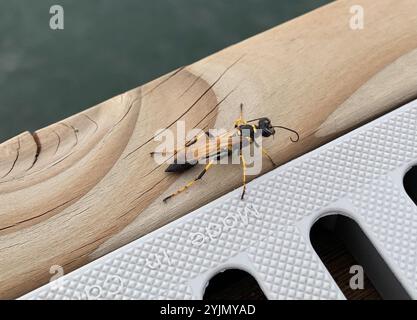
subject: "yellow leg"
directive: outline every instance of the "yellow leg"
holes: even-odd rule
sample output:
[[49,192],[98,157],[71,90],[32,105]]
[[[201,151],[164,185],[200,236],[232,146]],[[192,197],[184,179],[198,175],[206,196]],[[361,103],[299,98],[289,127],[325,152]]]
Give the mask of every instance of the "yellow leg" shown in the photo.
[[171,153],[174,155],[175,155],[180,151],[181,151],[195,143],[205,135],[205,133],[203,132],[195,136],[191,139],[185,143],[184,147],[183,147],[179,149],[173,149],[175,150],[168,152],[166,151],[162,151],[158,152],[154,151],[150,153],[151,156],[155,155],[157,153],[161,154],[164,153]]
[[185,143],[185,147],[188,147],[194,144],[195,143],[205,135],[207,134],[204,132],[202,132],[200,133]]
[[169,199],[188,189],[190,187],[196,182],[201,179],[204,175],[210,168],[212,166],[213,162],[209,162],[205,167],[201,173],[193,180],[189,182],[184,186],[162,200],[165,202]]
[[243,188],[241,196],[241,200],[243,200],[246,190],[246,162],[242,153],[242,151],[240,151],[240,159],[242,164],[243,174]]
[[234,126],[237,127],[243,124],[246,124],[246,122],[243,117],[243,103],[241,103],[240,106],[240,115],[239,119],[235,120],[234,122]]
[[279,166],[274,162],[272,158],[266,150],[265,148],[262,148],[262,153],[270,160],[274,167],[275,167]]
[[171,153],[175,155],[178,151],[179,150],[175,149],[172,151],[154,151],[149,154],[152,156],[154,156],[156,154],[171,154]]

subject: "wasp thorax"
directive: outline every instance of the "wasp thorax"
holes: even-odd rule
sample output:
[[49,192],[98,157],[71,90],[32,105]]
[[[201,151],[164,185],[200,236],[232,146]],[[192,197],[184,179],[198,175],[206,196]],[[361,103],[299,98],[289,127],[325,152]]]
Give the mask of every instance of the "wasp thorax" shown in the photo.
[[242,137],[246,137],[252,139],[250,140],[254,140],[255,134],[255,130],[254,126],[248,124],[244,124],[239,126],[240,132],[242,136]]

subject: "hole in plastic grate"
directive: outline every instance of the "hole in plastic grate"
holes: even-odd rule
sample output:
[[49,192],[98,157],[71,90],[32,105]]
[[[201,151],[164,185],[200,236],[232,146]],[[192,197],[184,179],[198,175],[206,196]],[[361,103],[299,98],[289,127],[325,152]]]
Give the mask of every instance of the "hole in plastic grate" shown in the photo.
[[[361,228],[354,220],[339,213],[335,213],[321,218],[313,225],[310,231],[310,238],[312,246],[345,296],[349,300],[366,300],[389,299],[411,299],[407,293]],[[363,271],[363,282],[361,279],[361,272],[357,266],[361,266]]]
[[417,166],[413,166],[405,175],[403,181],[404,187],[406,191],[409,196],[414,202],[417,206]]
[[203,300],[218,300],[222,299],[233,300],[266,300],[266,297],[255,278],[245,271],[237,269],[228,269],[217,274],[211,278],[204,292]]

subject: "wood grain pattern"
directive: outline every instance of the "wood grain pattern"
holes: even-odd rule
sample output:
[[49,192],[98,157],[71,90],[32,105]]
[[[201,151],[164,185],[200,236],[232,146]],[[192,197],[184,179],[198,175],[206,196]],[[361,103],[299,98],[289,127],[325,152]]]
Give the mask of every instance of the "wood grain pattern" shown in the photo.
[[[176,121],[184,120],[187,128],[229,128],[239,113],[239,103],[244,102],[247,119],[267,115],[274,123],[298,129],[301,141],[293,145],[284,134],[265,142],[275,161],[281,164],[315,148],[417,96],[417,0],[340,0],[240,43],[142,86],[113,98],[79,114],[31,134],[26,132],[0,145],[0,298],[14,298],[47,282],[51,276],[49,270],[52,265],[61,265],[68,272],[179,217],[241,185],[241,172],[239,166],[217,166],[206,175],[201,183],[164,205],[162,198],[196,175],[198,168],[180,176],[164,173],[165,166],[156,164],[148,154],[159,144],[154,139],[156,130],[162,128],[176,129]],[[349,28],[350,6],[358,3],[365,8],[365,29],[354,31]],[[265,162],[263,173],[271,169],[269,163]]]

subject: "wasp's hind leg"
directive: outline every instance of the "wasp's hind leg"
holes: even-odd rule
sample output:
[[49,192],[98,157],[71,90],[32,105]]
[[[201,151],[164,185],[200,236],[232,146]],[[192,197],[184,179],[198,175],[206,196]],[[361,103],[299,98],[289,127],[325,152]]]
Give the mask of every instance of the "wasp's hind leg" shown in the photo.
[[156,154],[166,155],[169,154],[175,155],[178,151],[179,150],[175,149],[172,151],[154,151],[150,152],[150,155],[153,156]]
[[242,151],[240,148],[240,158],[242,166],[242,172],[243,184],[243,188],[241,196],[241,200],[243,200],[246,192],[246,162],[242,153]]
[[169,199],[188,189],[190,187],[196,182],[202,178],[205,174],[211,167],[213,163],[214,162],[209,162],[198,176],[193,180],[189,182],[184,186],[179,189],[175,192],[163,199],[163,202],[165,202]]
[[202,132],[200,133],[189,140],[185,142],[184,146],[183,147],[179,149],[175,149],[171,151],[167,152],[168,151],[154,151],[149,154],[152,156],[153,156],[156,154],[162,154],[166,153],[175,155],[180,151],[181,151],[190,146],[194,144],[198,141],[205,135],[208,137],[210,137],[210,136],[209,132]]

